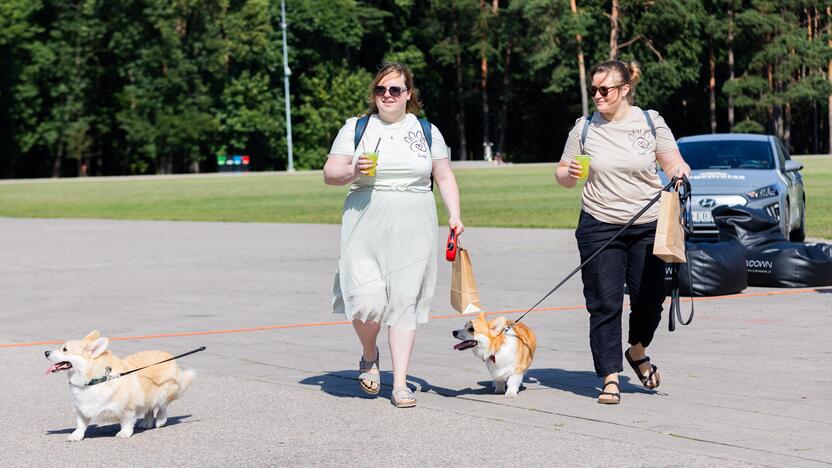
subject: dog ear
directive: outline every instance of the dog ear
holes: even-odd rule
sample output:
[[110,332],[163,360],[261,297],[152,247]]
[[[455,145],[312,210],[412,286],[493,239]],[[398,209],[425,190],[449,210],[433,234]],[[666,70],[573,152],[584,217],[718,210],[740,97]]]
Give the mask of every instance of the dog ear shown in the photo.
[[90,357],[95,358],[99,357],[107,348],[109,343],[109,338],[99,338],[85,346],[85,350],[89,353]]
[[83,341],[85,342],[89,342],[97,339],[101,336],[98,330],[94,330],[84,337]]
[[501,316],[496,318],[489,323],[489,327],[493,332],[497,332],[502,331],[503,328],[505,328],[506,322],[506,318]]
[[484,311],[482,313],[481,311],[477,318],[482,321],[487,323],[486,315]]

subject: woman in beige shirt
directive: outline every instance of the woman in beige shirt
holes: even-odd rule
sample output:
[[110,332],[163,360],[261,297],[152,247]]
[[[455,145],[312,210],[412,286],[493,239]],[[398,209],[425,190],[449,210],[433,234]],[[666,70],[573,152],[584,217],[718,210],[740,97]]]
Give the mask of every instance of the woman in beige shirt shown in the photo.
[[[690,169],[679,152],[672,133],[662,117],[656,111],[645,111],[633,105],[635,88],[641,74],[636,63],[608,61],[591,68],[592,85],[588,89],[597,109],[590,118],[581,117],[570,132],[555,175],[558,183],[567,188],[575,187],[582,169],[575,157],[581,153],[591,157],[589,174],[582,190],[582,206],[576,236],[582,261],[590,257],[658,193],[663,188],[656,167],[657,161],[669,176],[690,175]],[[654,205],[602,252],[581,270],[587,309],[590,314],[590,343],[596,374],[605,380],[597,402],[607,404],[619,404],[618,373],[622,371],[622,339],[621,320],[625,282],[629,290],[630,302],[628,349],[623,354],[646,388],[653,389],[660,385],[661,375],[645,354],[660,321],[664,298],[664,262],[651,254],[659,205]]]

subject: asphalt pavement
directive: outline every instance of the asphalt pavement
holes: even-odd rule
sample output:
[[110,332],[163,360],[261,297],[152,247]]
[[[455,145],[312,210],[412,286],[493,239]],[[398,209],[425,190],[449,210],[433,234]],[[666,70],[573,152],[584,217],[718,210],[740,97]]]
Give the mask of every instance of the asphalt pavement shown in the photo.
[[[822,466],[832,464],[832,381],[827,366],[832,356],[832,289],[749,289],[738,295],[697,300],[694,323],[669,334],[664,319],[649,353],[664,375],[657,392],[644,390],[626,364],[622,379],[622,402],[615,407],[595,403],[600,381],[594,376],[579,276],[571,280],[523,320],[537,332],[539,348],[518,399],[492,394],[486,366],[469,352],[454,352],[451,331],[467,321],[449,305],[450,265],[442,260],[431,322],[419,328],[408,382],[417,391],[418,407],[398,410],[389,403],[391,377],[386,338],[382,338],[382,393],[377,399],[362,396],[357,382],[358,340],[342,316],[331,314],[330,297],[339,241],[339,226],[0,218],[0,369],[0,466],[520,466]],[[92,426],[82,442],[65,441],[75,425],[65,375],[43,375],[49,364],[42,353],[66,339],[79,339],[94,328],[112,339],[109,349],[121,357],[145,349],[161,349],[176,354],[207,345],[206,351],[181,359],[179,365],[199,372],[190,390],[169,408],[169,426],[136,432],[130,439],[116,439],[117,425]],[[469,228],[461,241],[470,251],[484,307],[515,319],[579,263],[573,232],[564,230]]]

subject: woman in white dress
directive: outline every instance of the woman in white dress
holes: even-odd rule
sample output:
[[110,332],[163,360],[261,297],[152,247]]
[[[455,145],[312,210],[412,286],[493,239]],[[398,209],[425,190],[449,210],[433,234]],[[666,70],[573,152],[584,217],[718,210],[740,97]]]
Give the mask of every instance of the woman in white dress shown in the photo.
[[[333,289],[333,312],[345,314],[352,323],[364,350],[359,365],[359,381],[363,391],[374,395],[379,393],[380,383],[376,342],[382,324],[387,326],[394,378],[391,400],[398,407],[415,407],[415,397],[405,383],[414,340],[416,324],[427,322],[436,282],[438,234],[437,214],[432,190],[431,175],[449,212],[448,224],[459,236],[464,229],[460,216],[458,187],[450,165],[447,145],[436,126],[430,126],[430,136],[425,135],[417,116],[421,107],[410,70],[395,62],[381,67],[370,87],[368,121],[357,146],[355,141],[358,118],[348,119],[335,140],[324,168],[324,181],[330,185],[352,184],[344,205],[341,239],[341,252]],[[378,157],[375,176],[369,176],[374,162],[363,155],[377,149]]]

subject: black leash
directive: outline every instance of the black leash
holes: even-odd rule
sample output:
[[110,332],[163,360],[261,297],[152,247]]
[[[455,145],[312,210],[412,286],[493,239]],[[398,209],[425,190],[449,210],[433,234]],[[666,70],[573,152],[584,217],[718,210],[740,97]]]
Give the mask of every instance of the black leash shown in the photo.
[[105,375],[99,378],[93,379],[86,383],[85,386],[92,386],[122,377],[141,370],[167,362],[193,354],[199,352],[206,350],[205,346],[196,349],[164,360],[156,363],[139,368],[131,370],[122,374],[111,375],[111,369],[107,366]]
[[[688,284],[691,307],[690,315],[686,322],[682,317],[680,298],[680,285],[679,270],[681,267],[679,263],[671,263],[670,269],[671,273],[671,303],[669,311],[668,324],[668,328],[671,333],[676,329],[676,319],[682,325],[689,325],[692,321],[694,315],[692,270],[693,266],[690,261],[687,248],[685,248],[685,258],[687,266],[688,276]],[[680,190],[679,197],[680,195],[681,221],[686,235],[692,234],[691,213],[689,207],[691,200],[691,188],[688,180],[684,177],[684,192]]]
[[[536,303],[519,317],[514,323],[518,323],[530,312],[563,285],[567,281],[598,255],[611,243],[616,239],[651,207],[660,200],[662,192],[667,191],[677,183],[680,179],[674,176],[667,185],[663,187],[661,191],[602,246],[569,274]],[[689,202],[690,194],[690,184],[686,176],[682,175],[682,180],[685,187],[685,196]],[[677,304],[678,302],[678,264],[672,264],[676,267],[674,281]],[[513,325],[504,327],[503,333],[507,333]],[[688,218],[688,210],[684,209],[684,218]],[[692,312],[691,316],[687,323],[681,322],[686,326],[692,319]],[[677,306],[676,312],[680,313]],[[687,229],[687,222],[684,223]],[[670,309],[673,310],[672,304]],[[683,207],[686,204],[682,203]]]

